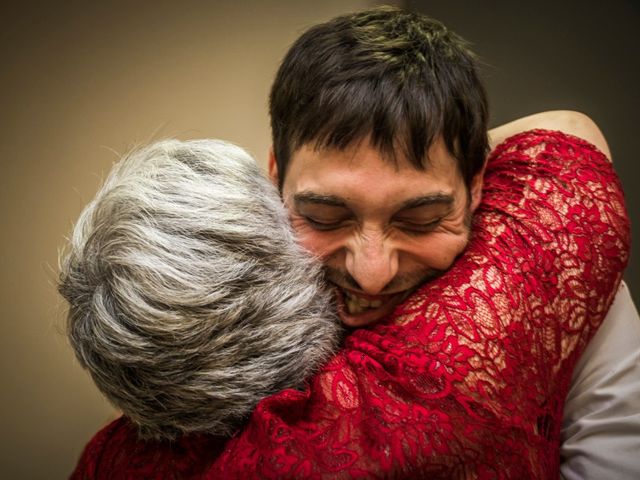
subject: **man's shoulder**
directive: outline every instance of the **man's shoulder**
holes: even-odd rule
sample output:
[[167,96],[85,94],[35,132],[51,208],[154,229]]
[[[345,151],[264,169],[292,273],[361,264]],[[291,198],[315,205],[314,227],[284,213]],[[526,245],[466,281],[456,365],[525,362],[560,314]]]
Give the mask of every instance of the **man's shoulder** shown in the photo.
[[583,139],[594,145],[610,160],[611,154],[605,138],[597,124],[588,116],[580,112],[567,110],[556,110],[542,112],[520,118],[495,128],[489,131],[490,143],[492,149],[510,137],[523,132],[536,129],[553,130],[560,131]]

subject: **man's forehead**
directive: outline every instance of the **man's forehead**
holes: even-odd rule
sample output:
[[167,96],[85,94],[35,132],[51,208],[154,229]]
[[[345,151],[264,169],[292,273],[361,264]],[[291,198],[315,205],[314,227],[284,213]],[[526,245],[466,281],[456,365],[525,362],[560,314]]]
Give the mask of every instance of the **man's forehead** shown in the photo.
[[[306,170],[318,168],[318,162],[336,162],[354,168],[366,166],[373,163],[377,164],[384,163],[387,167],[387,174],[404,170],[413,170],[417,173],[425,173],[431,170],[449,171],[453,169],[458,170],[458,163],[455,157],[448,149],[442,136],[437,136],[429,146],[422,159],[420,164],[410,161],[404,146],[399,143],[393,148],[385,148],[379,145],[373,145],[369,136],[365,136],[343,147],[326,146],[316,142],[305,143],[294,151],[290,158],[289,165],[296,163],[296,169],[301,170]],[[308,161],[312,159],[317,161]]]
[[[399,210],[409,210],[424,207],[443,206],[447,207],[453,205],[455,200],[452,194],[437,191],[432,193],[399,199],[397,204],[390,205]],[[293,195],[293,199],[296,206],[300,207],[306,205],[322,205],[330,207],[349,207],[349,201],[340,195],[322,194],[312,191],[297,192]]]
[[313,145],[306,145],[299,149],[293,157],[284,185],[283,193],[287,200],[299,207],[307,205],[323,205],[329,207],[346,207],[365,210],[398,210],[421,207],[446,207],[452,205],[463,185],[455,160],[442,145],[437,144],[430,150],[431,156],[428,166],[419,170],[404,157],[398,156],[394,163],[384,156],[380,150],[368,143],[360,142],[345,149],[319,148]]

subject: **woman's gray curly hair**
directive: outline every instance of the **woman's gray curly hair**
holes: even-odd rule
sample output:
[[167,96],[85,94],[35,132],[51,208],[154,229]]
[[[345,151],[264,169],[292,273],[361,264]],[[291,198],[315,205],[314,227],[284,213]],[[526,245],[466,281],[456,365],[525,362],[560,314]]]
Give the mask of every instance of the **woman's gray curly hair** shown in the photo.
[[285,388],[298,388],[336,349],[342,335],[331,298],[321,279],[321,267],[297,245],[277,192],[245,150],[225,142],[210,140],[187,141],[165,140],[130,153],[115,165],[102,188],[80,216],[61,264],[59,291],[69,303],[68,335],[79,361],[90,373],[98,388],[139,427],[142,438],[170,438],[190,432],[230,435],[241,425],[261,398]]

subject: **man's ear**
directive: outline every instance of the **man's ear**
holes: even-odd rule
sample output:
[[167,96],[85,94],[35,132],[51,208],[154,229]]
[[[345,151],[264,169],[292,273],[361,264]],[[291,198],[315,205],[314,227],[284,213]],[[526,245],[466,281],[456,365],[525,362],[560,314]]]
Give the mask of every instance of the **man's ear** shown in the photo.
[[470,194],[471,198],[470,205],[470,209],[472,213],[476,210],[480,203],[481,202],[483,185],[485,168],[486,166],[486,160],[485,163],[480,171],[472,178],[470,188]]
[[279,186],[278,168],[274,151],[273,145],[271,145],[269,149],[268,160],[268,174],[273,184],[277,187]]

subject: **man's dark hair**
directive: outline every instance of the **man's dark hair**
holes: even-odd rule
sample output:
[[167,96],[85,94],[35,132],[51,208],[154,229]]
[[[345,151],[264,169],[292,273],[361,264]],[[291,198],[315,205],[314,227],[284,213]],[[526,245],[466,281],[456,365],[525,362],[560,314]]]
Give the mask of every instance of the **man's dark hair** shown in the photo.
[[467,186],[482,167],[488,150],[487,126],[488,108],[485,89],[479,78],[475,56],[468,48],[466,42],[439,22],[417,13],[405,12],[389,6],[338,17],[309,29],[294,43],[282,62],[271,90],[270,110],[273,141],[281,188],[292,153],[303,145],[312,142],[317,149],[329,148],[344,149],[354,142],[370,136],[370,141],[385,157],[395,161],[396,152],[402,152],[417,169],[424,170],[428,163],[427,152],[433,141],[441,134],[448,149],[457,159],[459,169]]

